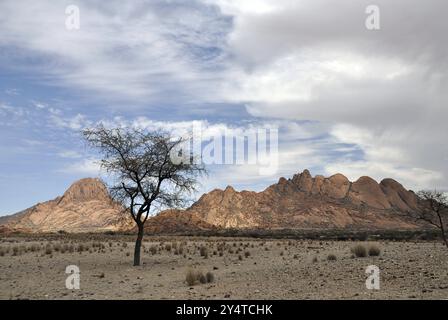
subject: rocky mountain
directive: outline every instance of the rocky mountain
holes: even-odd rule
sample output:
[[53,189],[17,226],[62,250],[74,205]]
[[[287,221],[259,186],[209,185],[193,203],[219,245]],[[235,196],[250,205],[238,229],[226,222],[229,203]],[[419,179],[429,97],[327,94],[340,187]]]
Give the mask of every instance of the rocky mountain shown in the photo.
[[[227,228],[241,229],[246,228],[282,229],[307,228],[369,229],[413,229],[421,226],[409,217],[409,213],[418,210],[420,205],[414,192],[407,190],[399,183],[392,179],[385,179],[378,183],[370,177],[362,177],[352,183],[342,173],[327,177],[318,175],[313,178],[307,169],[289,179],[280,178],[278,182],[260,192],[246,191],[237,191],[230,186],[224,190],[216,189],[204,195],[187,210],[166,210],[149,219],[145,226],[147,233],[170,233]],[[60,197],[37,205],[11,216],[0,218],[1,231],[11,232],[15,230],[30,232],[55,232],[61,230],[72,232],[122,231],[135,229],[133,221],[119,204],[113,202],[109,195],[105,186],[99,179],[86,178],[75,183]]]
[[105,231],[109,230],[114,231],[128,229],[133,225],[125,212],[124,214],[121,206],[113,201],[109,195],[106,187],[99,179],[87,178],[78,181],[71,185],[64,195],[53,200],[38,204],[30,208],[13,215],[0,218],[0,224],[7,230],[17,230],[31,232],[56,232],[61,230],[69,232],[90,232]]
[[[216,226],[203,220],[199,216],[194,213],[182,210],[174,210],[166,210],[153,217],[149,218],[145,225],[145,232],[152,234],[163,234],[165,233],[170,234],[180,232],[195,232],[203,230],[214,230],[219,228]],[[134,228],[135,232],[136,230],[135,226]]]
[[409,218],[407,213],[418,210],[418,201],[414,192],[406,190],[401,184],[392,179],[385,179],[378,183],[370,177],[362,177],[353,183],[341,174],[336,174],[330,177],[317,176],[312,177],[309,171],[305,170],[289,179],[282,178],[275,184],[260,192],[243,191],[238,192],[229,186],[224,190],[216,189],[204,195],[191,207],[185,211],[218,228],[266,228],[270,229],[283,228],[355,228],[402,229],[412,229],[418,226],[415,221]]

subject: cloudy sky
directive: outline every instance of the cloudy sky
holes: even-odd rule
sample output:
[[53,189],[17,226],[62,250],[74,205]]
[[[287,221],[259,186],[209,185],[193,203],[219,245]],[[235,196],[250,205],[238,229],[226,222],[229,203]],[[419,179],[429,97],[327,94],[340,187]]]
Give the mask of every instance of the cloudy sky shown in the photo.
[[[391,176],[413,190],[424,188],[448,188],[448,154],[446,121],[448,114],[448,44],[446,40],[448,3],[444,0],[338,0],[211,0],[181,1],[173,0],[103,1],[1,0],[0,5],[0,215],[12,213],[59,195],[74,181],[83,177],[100,175],[95,160],[97,156],[81,140],[80,129],[101,121],[119,125],[145,124],[151,127],[184,128],[196,121],[209,131],[221,128],[243,130],[247,128],[279,127],[279,171],[269,175],[261,175],[255,166],[216,166],[202,182],[201,191],[232,184],[238,189],[260,190],[282,176],[289,176],[308,167],[313,174],[329,175],[340,172],[354,180],[366,174],[377,180]],[[366,7],[372,3],[379,8],[379,31],[366,28]],[[76,5],[80,13],[80,29],[66,29],[66,7]]]

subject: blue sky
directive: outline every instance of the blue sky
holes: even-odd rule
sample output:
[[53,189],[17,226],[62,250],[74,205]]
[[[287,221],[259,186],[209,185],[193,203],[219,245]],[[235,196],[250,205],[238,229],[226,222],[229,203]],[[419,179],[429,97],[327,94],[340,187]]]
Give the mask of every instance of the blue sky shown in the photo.
[[[207,130],[272,126],[279,127],[279,171],[265,177],[249,166],[215,166],[202,182],[201,192],[232,184],[238,189],[260,190],[284,176],[290,176],[308,167],[315,174],[329,175],[340,172],[354,180],[363,175],[369,175],[378,180],[389,176],[414,189],[431,187],[446,188],[448,150],[446,146],[447,58],[447,45],[444,39],[446,4],[442,1],[377,1],[381,12],[381,30],[369,31],[364,26],[366,1],[341,1],[337,7],[324,0],[311,1],[267,0],[242,1],[222,0],[182,1],[64,1],[24,1],[3,0],[0,6],[0,215],[12,213],[60,195],[71,183],[80,178],[101,175],[95,163],[97,156],[81,140],[80,129],[101,121],[120,125],[142,123],[160,127],[183,128],[193,121],[200,121]],[[80,30],[67,30],[65,9],[68,5],[78,5],[80,12]]]

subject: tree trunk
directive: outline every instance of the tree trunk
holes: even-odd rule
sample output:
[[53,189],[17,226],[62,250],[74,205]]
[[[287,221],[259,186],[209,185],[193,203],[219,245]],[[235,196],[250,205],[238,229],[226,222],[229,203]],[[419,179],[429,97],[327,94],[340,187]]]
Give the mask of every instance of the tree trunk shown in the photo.
[[138,234],[135,245],[134,256],[134,266],[139,266],[140,264],[140,257],[141,247],[144,231],[144,225],[145,224],[141,223],[139,224],[138,225]]
[[441,232],[442,238],[447,248],[448,248],[448,241],[445,233],[444,222],[443,220],[440,212],[437,212],[437,215],[439,220]]
[[448,240],[445,233],[445,229],[444,228],[442,224],[441,231],[442,238],[447,248],[448,248]]

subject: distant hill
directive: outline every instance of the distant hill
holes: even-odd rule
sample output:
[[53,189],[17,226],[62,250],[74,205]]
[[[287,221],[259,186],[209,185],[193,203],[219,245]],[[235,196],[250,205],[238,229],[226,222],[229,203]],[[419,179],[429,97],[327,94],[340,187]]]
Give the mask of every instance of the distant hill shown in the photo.
[[[247,229],[260,228],[268,230],[283,229],[372,229],[416,229],[422,226],[409,217],[409,213],[419,210],[421,204],[413,191],[406,190],[400,183],[392,179],[385,179],[378,183],[370,177],[362,177],[352,183],[343,174],[336,174],[330,177],[317,176],[313,177],[307,169],[289,179],[280,178],[278,182],[260,192],[246,191],[237,191],[229,185],[225,190],[216,189],[201,196],[199,200],[186,210],[166,210],[151,218],[146,223],[145,228],[148,233],[170,233],[233,228],[234,229]],[[0,218],[0,224],[5,231],[18,230],[26,232],[55,232],[62,230],[69,232],[90,232],[135,230],[133,221],[120,205],[111,199],[104,184],[98,179],[87,178],[76,182],[60,197],[34,206],[14,215]]]
[[337,174],[326,178],[319,175],[313,178],[307,169],[301,173],[295,175],[290,179],[280,178],[278,183],[272,185],[261,192],[243,191],[237,192],[230,185],[224,190],[217,189],[205,194],[185,212],[192,215],[218,228],[257,228],[274,229],[309,228],[384,229],[413,229],[421,226],[408,217],[408,213],[418,210],[419,206],[417,196],[411,191],[406,190],[401,184],[392,179],[385,179],[378,183],[370,177],[362,177],[354,182],[349,181],[343,174]]
[[116,231],[125,229],[129,229],[132,225],[128,216],[120,205],[112,200],[108,193],[106,186],[98,179],[87,178],[75,182],[61,197],[39,204],[13,215],[0,218],[0,224],[10,229],[31,232],[56,232],[62,230],[69,232],[94,232],[111,230]]

